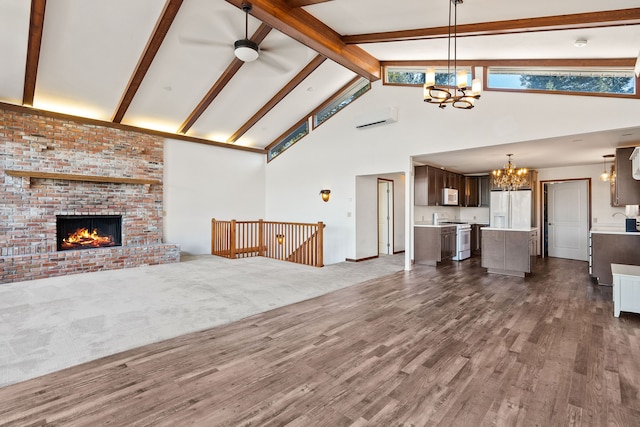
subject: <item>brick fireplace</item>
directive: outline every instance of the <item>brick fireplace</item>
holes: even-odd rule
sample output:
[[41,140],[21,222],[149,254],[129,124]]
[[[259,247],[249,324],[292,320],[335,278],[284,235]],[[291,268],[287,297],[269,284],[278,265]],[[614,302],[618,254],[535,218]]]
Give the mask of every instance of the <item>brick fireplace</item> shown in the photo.
[[[4,283],[77,273],[175,262],[179,261],[179,246],[163,243],[163,137],[135,132],[126,128],[115,128],[79,122],[67,117],[41,114],[20,107],[0,109],[0,191],[3,197],[0,203],[0,283]],[[90,221],[99,217],[117,218],[120,226],[118,243],[84,250],[78,247],[61,250],[57,231],[60,218],[75,217]]]

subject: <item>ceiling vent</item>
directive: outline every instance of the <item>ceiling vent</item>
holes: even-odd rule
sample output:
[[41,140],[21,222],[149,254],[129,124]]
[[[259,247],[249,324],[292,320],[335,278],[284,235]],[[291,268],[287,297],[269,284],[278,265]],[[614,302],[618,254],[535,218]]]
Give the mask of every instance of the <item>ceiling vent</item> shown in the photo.
[[367,113],[359,116],[356,119],[355,127],[358,129],[364,129],[369,128],[375,126],[393,123],[397,121],[397,107],[389,107],[373,111]]

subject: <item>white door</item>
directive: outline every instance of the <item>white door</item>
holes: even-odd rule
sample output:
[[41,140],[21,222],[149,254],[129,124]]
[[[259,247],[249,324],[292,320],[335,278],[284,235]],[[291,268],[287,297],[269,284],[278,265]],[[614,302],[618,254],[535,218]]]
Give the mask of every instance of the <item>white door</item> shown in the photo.
[[549,183],[547,187],[547,200],[548,252],[548,256],[586,261],[588,260],[588,181],[583,180]]
[[379,254],[393,254],[393,181],[378,180],[378,232]]

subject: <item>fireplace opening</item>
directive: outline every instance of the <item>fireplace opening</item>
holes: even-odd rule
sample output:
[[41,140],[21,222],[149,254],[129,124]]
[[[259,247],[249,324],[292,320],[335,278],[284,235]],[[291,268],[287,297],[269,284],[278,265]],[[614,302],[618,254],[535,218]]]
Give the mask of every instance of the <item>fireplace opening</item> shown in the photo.
[[121,215],[78,215],[62,216],[58,215],[56,221],[57,247],[58,251],[85,249],[90,249],[122,245],[122,219]]

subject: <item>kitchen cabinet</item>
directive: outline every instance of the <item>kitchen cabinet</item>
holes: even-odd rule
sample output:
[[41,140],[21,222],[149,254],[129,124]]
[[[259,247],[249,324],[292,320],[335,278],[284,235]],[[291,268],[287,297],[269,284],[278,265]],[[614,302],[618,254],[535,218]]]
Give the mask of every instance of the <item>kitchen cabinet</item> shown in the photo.
[[535,256],[535,250],[536,244],[531,242],[537,241],[537,229],[523,230],[511,229],[484,228],[482,231],[482,267],[487,268],[488,272],[491,273],[522,277],[531,272],[532,260]]
[[620,148],[616,149],[616,153],[612,176],[610,180],[611,196],[611,206],[635,205],[640,204],[640,180],[635,180],[632,175],[632,161],[630,157],[634,151],[634,147]]
[[414,204],[421,206],[438,206],[442,205],[442,190],[445,186],[445,174],[446,172],[439,168],[423,165],[425,166],[415,166],[414,171]]
[[490,207],[490,195],[491,175],[478,176],[478,207]]
[[442,205],[443,197],[442,190],[444,187],[445,176],[445,172],[441,169],[435,167],[427,166],[427,183],[428,189],[427,193],[428,201],[428,206],[438,206]]
[[[459,206],[464,206],[465,192],[465,176],[436,167],[424,165],[424,166],[414,166],[414,204],[421,206],[441,206],[443,203],[443,188],[450,188],[458,190],[459,202]],[[479,206],[477,203],[472,206]],[[488,205],[488,196],[487,198],[487,207]]]
[[456,252],[456,226],[416,226],[414,229],[414,263],[435,266],[440,262],[449,260],[455,256]]
[[464,193],[461,205],[467,207],[475,207],[479,206],[479,182],[478,177],[474,176],[464,176]]
[[421,206],[428,206],[428,189],[427,166],[415,166],[414,171],[414,204]]
[[640,265],[640,232],[598,232],[592,231],[590,234],[590,259],[591,275],[600,285],[612,285],[613,279],[611,268],[611,264],[617,264]]
[[482,235],[481,228],[490,226],[487,224],[472,224],[471,233],[471,250],[472,254],[480,254],[482,250]]

